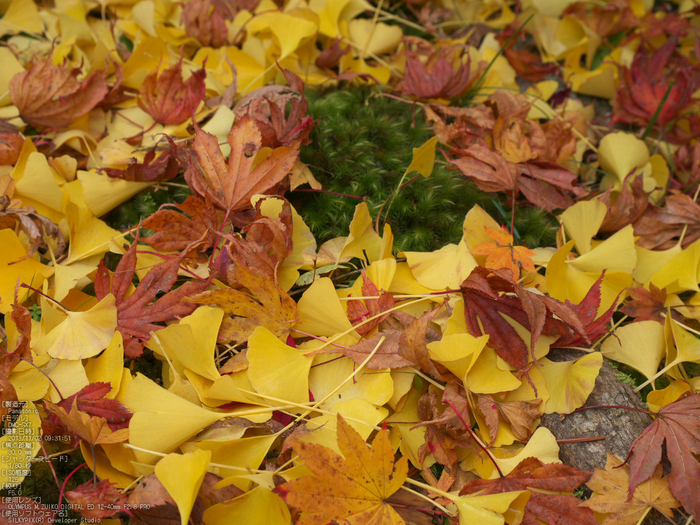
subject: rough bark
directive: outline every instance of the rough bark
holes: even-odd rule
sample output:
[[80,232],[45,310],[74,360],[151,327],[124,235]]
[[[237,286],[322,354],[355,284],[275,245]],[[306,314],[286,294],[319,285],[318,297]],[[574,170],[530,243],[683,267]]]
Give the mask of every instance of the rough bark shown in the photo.
[[[542,417],[541,424],[550,430],[557,439],[563,439],[605,436],[605,440],[580,443],[561,443],[559,456],[562,462],[582,470],[604,469],[608,452],[625,459],[633,440],[654,420],[647,414],[630,410],[601,408],[589,410],[568,415],[556,414],[547,414]],[[616,373],[606,360],[601,369],[593,391],[584,406],[605,406],[616,405],[642,409],[646,408],[638,396],[629,385],[621,382],[616,378]],[[585,354],[575,350],[561,349],[549,353],[548,358],[554,361],[569,361]],[[644,523],[648,525],[670,524],[666,517],[653,510],[647,517]]]

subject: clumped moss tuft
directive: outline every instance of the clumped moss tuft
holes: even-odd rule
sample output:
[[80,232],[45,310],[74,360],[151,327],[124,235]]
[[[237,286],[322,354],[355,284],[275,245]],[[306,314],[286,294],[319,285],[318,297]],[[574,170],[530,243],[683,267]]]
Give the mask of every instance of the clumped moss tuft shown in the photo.
[[[419,107],[386,97],[376,88],[354,86],[350,89],[311,89],[307,91],[310,114],[321,122],[311,133],[311,143],[302,148],[301,160],[309,165],[325,190],[362,197],[367,201],[371,215],[375,218],[383,204],[397,187],[412,158],[412,150],[424,144],[433,134]],[[428,179],[420,177],[404,187],[394,199],[389,210],[385,207],[381,215],[392,225],[396,250],[430,251],[461,240],[464,216],[477,203],[494,217],[499,218],[497,195],[483,192],[454,170],[450,170],[438,151],[434,172]],[[290,198],[319,242],[347,234],[347,229],[359,199],[325,193],[308,193],[292,192]],[[516,227],[524,243],[531,247],[553,244],[556,220],[544,211],[532,208],[516,209]]]

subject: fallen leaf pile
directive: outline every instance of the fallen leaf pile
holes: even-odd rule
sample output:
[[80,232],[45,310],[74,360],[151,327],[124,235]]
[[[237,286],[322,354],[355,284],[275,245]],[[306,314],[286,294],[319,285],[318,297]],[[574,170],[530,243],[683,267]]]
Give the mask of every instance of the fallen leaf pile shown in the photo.
[[[17,500],[0,504],[4,517],[20,504],[34,506],[37,524],[54,517],[54,510],[17,492],[43,454],[49,462],[70,451],[95,474],[93,480],[61,493],[75,514],[112,523],[400,524],[405,523],[635,523],[653,508],[671,518],[700,518],[700,323],[700,111],[700,4],[685,0],[657,9],[647,0],[423,2],[220,0],[107,2],[10,0],[0,7],[0,312],[3,316],[0,370],[3,427],[0,481]],[[323,191],[299,153],[322,123],[309,115],[305,92],[312,86],[378,84],[376,96],[396,97],[429,122],[435,134],[414,156],[393,196],[378,210],[361,201],[345,236],[318,245],[305,221],[284,196],[303,185]],[[611,456],[606,471],[584,472],[560,463],[556,437],[539,423],[543,414],[568,414],[585,404],[606,357],[637,373],[655,419],[630,448],[628,466]],[[487,193],[499,193],[511,207],[498,222],[477,205],[463,219],[462,240],[431,252],[395,252],[389,212],[393,199],[414,176],[429,178],[436,162],[443,162]],[[146,188],[187,185],[188,199],[166,205],[126,231],[116,231],[100,218]],[[514,209],[537,205],[560,221],[556,245],[530,249],[520,244]],[[584,356],[568,362],[547,358],[561,347],[584,349]],[[571,494],[585,482],[594,494],[585,504]]]

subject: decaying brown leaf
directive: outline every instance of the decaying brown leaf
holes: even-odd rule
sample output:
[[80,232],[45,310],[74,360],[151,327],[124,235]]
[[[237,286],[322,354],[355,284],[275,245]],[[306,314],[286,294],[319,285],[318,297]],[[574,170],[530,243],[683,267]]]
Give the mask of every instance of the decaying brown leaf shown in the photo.
[[105,70],[95,71],[82,82],[76,80],[80,73],[78,68],[70,70],[64,67],[54,65],[52,57],[33,61],[28,70],[14,75],[9,84],[10,98],[18,109],[23,120],[28,124],[37,128],[62,128],[67,126],[77,118],[85,114],[95,107],[105,96],[109,90],[105,77]]

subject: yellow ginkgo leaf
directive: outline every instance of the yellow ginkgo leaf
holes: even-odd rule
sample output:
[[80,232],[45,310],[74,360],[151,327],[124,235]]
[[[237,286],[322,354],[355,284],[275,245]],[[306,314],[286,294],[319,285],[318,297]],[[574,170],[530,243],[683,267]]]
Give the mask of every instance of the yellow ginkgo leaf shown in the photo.
[[458,245],[449,244],[438,250],[431,252],[405,252],[398,255],[406,257],[409,266],[416,280],[422,285],[433,290],[457,289],[477,265],[476,261],[469,250],[466,241],[462,240]]
[[596,199],[588,201],[580,201],[566,209],[559,217],[569,236],[574,240],[576,248],[580,255],[587,253],[591,250],[591,240],[597,233],[605,217],[607,210],[605,204]]
[[601,169],[617,177],[620,185],[626,177],[636,169],[641,173],[641,171],[649,161],[649,152],[645,143],[634,135],[630,133],[622,132],[608,133],[601,139],[598,150]]
[[123,341],[122,334],[116,330],[111,341],[103,353],[98,357],[89,359],[85,366],[85,372],[88,378],[91,383],[100,382],[109,382],[113,389],[104,397],[109,398],[113,398],[117,395],[120,385],[123,372],[124,356]]
[[645,377],[650,378],[655,375],[666,351],[666,346],[664,334],[664,327],[658,322],[651,320],[646,320],[619,327],[615,332],[614,336],[608,337],[601,346],[601,352],[605,357],[625,364],[642,373]]
[[333,282],[328,278],[320,278],[315,281],[304,293],[298,302],[297,311],[299,323],[294,327],[301,331],[319,336],[332,336],[339,333],[346,333],[356,341],[361,338],[353,328],[338,298]]
[[498,494],[494,494],[478,496],[467,495],[458,497],[453,500],[459,511],[459,525],[471,525],[477,523],[485,525],[504,525],[505,519],[504,515],[510,507],[516,506],[522,510],[526,505],[530,495],[529,491],[511,491]]
[[[11,312],[14,301],[15,291],[18,283],[40,288],[44,280],[53,274],[53,269],[42,264],[30,257],[26,258],[27,252],[14,231],[10,228],[0,229],[0,245],[2,249],[0,253],[0,313],[7,314]],[[18,290],[18,302],[21,304],[26,300],[29,290],[20,286]]]
[[667,293],[679,293],[690,290],[698,292],[699,291],[697,274],[700,263],[700,240],[697,240],[675,255],[649,278],[649,282],[660,288],[666,288]]
[[[196,442],[197,449],[211,453],[211,462],[217,464],[213,472],[225,478],[247,473],[247,469],[257,469],[263,461],[273,443],[277,438],[277,434],[273,434],[218,441],[211,440]],[[248,490],[251,484],[249,480],[243,478],[233,481],[241,490]],[[191,443],[182,448],[194,448]]]
[[0,19],[0,37],[9,34],[17,34],[23,32],[38,34],[43,34],[44,29],[40,20],[41,20],[36,4],[31,0],[13,0],[4,12],[2,19]]
[[[540,426],[535,431],[526,445],[514,454],[512,450],[502,449],[496,449],[491,452],[503,475],[507,475],[515,469],[521,461],[529,457],[535,457],[544,463],[561,463],[559,456],[559,447],[555,436],[545,427]],[[493,466],[492,460],[479,455],[475,463],[476,470],[483,479],[494,479],[499,477],[499,473]],[[500,455],[507,457],[498,457]]]
[[650,410],[654,412],[658,412],[662,408],[667,405],[678,400],[683,395],[687,393],[692,395],[692,390],[691,386],[687,381],[681,380],[673,380],[668,387],[650,392],[647,397],[647,404]]
[[[252,385],[259,394],[297,403],[304,403],[309,401],[309,373],[314,357],[307,357],[300,351],[285,344],[264,327],[257,327],[248,340],[248,350],[246,356],[249,364],[248,371],[248,376]],[[270,400],[269,404],[286,404]]]
[[[169,392],[141,374],[137,374],[136,378],[131,381],[122,402],[133,414],[129,426],[129,443],[137,447],[160,453],[170,453],[183,443],[211,424],[228,415],[224,412],[214,412],[193,404]],[[141,451],[134,451],[139,462],[155,464],[161,457]]]
[[57,365],[47,374],[51,380],[49,388],[48,396],[51,402],[56,403],[66,398],[62,396],[72,396],[90,383],[80,360],[59,360]]
[[574,361],[562,362],[553,362],[543,357],[541,371],[545,378],[547,386],[551,396],[545,408],[545,413],[550,414],[555,413],[568,414],[583,405],[595,386],[595,382],[603,362],[601,354],[595,352]]
[[[581,302],[595,282],[600,278],[602,270],[598,272],[583,271],[574,266],[573,262],[568,260],[568,256],[574,244],[573,239],[560,248],[551,258],[547,266],[546,280],[547,290],[550,296],[563,302],[567,300],[577,304]],[[615,271],[606,272],[601,285],[601,303],[598,310],[598,315],[604,313],[618,297],[621,291],[632,285],[633,279],[629,272]],[[592,256],[587,261],[601,266],[602,260],[595,253],[595,248],[584,257]]]
[[266,488],[257,487],[232,501],[213,505],[204,511],[203,521],[209,525],[228,525],[232,523],[244,523],[250,520],[252,515],[267,525],[288,525],[291,521],[291,516],[288,508],[281,498]]
[[[348,380],[356,370],[357,364],[347,357],[336,358],[335,354],[319,354],[314,357],[314,365],[309,374],[309,388],[317,402],[326,399],[321,406],[326,409],[331,409],[337,402],[360,399],[381,407],[391,399],[393,392],[393,381],[388,371],[371,370],[363,369],[350,380]],[[325,398],[332,393],[328,399]]]
[[474,364],[489,340],[488,334],[476,337],[468,333],[458,333],[451,335],[446,335],[439,341],[432,342],[427,345],[429,355],[431,359],[441,364],[466,383],[467,374]]
[[173,324],[161,330],[153,332],[154,336],[149,342],[147,346],[157,353],[166,354],[169,359],[198,374],[213,381],[220,377],[214,358],[217,336],[224,314],[223,310],[219,308],[201,306],[190,315],[185,317],[177,324]]
[[349,227],[349,234],[335,264],[337,264],[342,259],[348,257],[357,257],[363,260],[369,260],[370,263],[379,259],[382,245],[382,240],[375,231],[373,221],[366,203],[363,202],[356,207],[354,215]]
[[181,454],[170,454],[159,461],[155,467],[155,474],[177,505],[181,520],[181,525],[187,525],[191,511],[210,462],[211,452],[198,449],[191,453]]
[[66,319],[36,342],[34,348],[37,353],[46,354],[59,359],[79,360],[95,356],[104,350],[110,343],[117,326],[117,311],[113,294],[109,294],[96,305],[86,312],[67,312]]
[[429,178],[432,173],[435,161],[435,149],[438,139],[435,135],[424,144],[418,148],[413,148],[413,156],[412,161],[406,171],[406,174],[416,171],[425,178]]
[[391,26],[381,22],[377,23],[369,19],[356,19],[349,22],[348,26],[349,38],[354,45],[356,53],[361,53],[362,59],[372,55],[377,55],[394,52],[404,34],[399,26]]
[[70,235],[69,255],[63,264],[69,264],[94,255],[99,255],[108,251],[112,240],[120,239],[123,235],[108,226],[94,215],[89,209],[80,207],[72,202],[67,202],[65,209],[65,215]]

